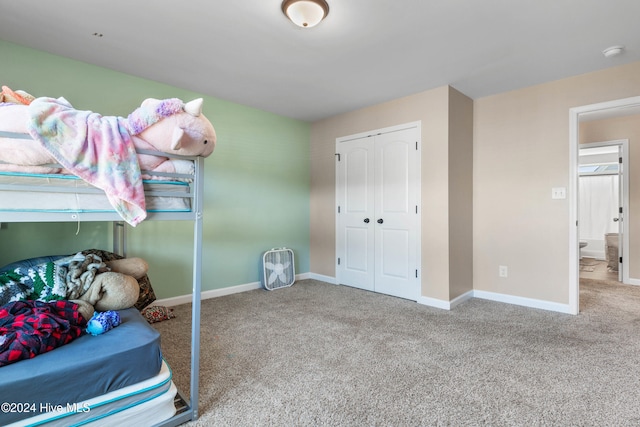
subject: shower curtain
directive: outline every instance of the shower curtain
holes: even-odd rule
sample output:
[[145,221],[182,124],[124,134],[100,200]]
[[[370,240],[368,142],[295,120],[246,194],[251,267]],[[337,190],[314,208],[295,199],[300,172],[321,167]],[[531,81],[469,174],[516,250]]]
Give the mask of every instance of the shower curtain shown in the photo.
[[618,175],[595,175],[593,176],[579,176],[579,221],[580,239],[590,242],[584,251],[591,253],[595,251],[604,258],[604,247],[605,233],[618,233],[618,223],[612,220],[618,216],[619,203],[618,182]]

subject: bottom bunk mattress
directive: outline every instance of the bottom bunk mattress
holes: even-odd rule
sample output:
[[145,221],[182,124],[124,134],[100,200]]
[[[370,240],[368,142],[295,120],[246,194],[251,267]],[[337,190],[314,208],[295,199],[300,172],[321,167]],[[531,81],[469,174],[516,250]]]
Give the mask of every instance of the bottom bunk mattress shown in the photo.
[[[113,207],[109,202],[104,192],[72,175],[55,175],[0,172],[0,211],[68,212],[108,212],[113,211]],[[145,180],[143,184],[145,194],[146,208],[148,212],[187,212],[191,210],[191,202],[190,187],[187,182],[175,181]]]
[[2,406],[0,410],[0,425],[5,425],[50,411],[48,408],[71,405],[145,381],[157,375],[163,366],[160,345],[160,335],[142,316],[137,309],[132,308],[120,311],[121,325],[99,336],[84,335],[65,345],[27,360],[23,360],[0,368],[0,398]]
[[152,426],[173,417],[176,413],[174,401],[178,391],[172,380],[171,370],[164,361],[159,374],[149,379],[107,394],[83,401],[69,407],[56,407],[48,412],[13,423],[6,427],[33,427],[37,426],[50,427],[88,426],[97,427],[109,427],[118,425],[139,427]]

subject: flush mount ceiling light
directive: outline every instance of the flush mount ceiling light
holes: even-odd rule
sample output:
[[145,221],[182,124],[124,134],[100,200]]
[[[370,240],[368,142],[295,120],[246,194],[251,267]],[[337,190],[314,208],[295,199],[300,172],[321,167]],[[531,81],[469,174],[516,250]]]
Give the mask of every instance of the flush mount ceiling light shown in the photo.
[[624,48],[623,46],[613,46],[606,49],[602,52],[604,56],[608,58],[611,57],[619,55],[623,52]]
[[306,28],[310,28],[316,25],[324,19],[329,14],[329,4],[324,0],[285,0],[282,4],[282,11],[292,22],[301,27]]

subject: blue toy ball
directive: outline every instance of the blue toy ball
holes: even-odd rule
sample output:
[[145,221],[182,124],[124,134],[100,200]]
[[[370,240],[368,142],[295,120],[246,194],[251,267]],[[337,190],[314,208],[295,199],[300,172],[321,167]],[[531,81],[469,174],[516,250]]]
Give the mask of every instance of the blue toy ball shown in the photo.
[[89,321],[87,325],[86,332],[94,336],[102,334],[120,325],[121,321],[120,317],[117,311],[108,311],[104,312],[95,312],[92,317]]

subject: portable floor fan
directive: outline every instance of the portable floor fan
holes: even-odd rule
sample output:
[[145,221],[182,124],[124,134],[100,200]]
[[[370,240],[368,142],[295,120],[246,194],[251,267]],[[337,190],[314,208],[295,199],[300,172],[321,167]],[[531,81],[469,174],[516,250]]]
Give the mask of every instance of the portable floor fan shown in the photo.
[[274,248],[264,253],[263,258],[263,273],[262,275],[264,287],[268,290],[272,290],[290,286],[294,283],[295,279],[294,256],[292,249],[282,248]]

